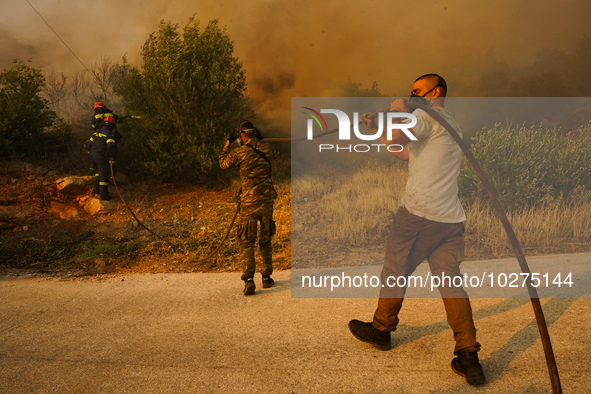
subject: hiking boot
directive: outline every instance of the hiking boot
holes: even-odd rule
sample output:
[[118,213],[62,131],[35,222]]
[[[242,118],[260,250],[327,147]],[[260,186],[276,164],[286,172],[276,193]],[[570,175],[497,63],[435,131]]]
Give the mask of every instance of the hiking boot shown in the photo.
[[458,357],[454,358],[451,363],[452,370],[459,375],[465,377],[468,384],[473,385],[481,385],[485,383],[486,379],[484,374],[476,351],[471,352],[464,352],[459,354]]
[[99,189],[99,199],[102,200],[110,201],[110,196],[107,185],[101,185]]
[[263,276],[262,279],[262,287],[265,288],[269,288],[273,286],[275,282],[274,281],[270,276]]
[[253,277],[248,279],[244,280],[245,284],[244,291],[244,295],[251,295],[255,293],[255,288],[256,288]]
[[367,323],[357,320],[351,320],[349,323],[349,328],[351,332],[356,338],[360,340],[368,343],[381,350],[386,351],[391,348],[390,332],[385,332],[374,328],[371,322]]

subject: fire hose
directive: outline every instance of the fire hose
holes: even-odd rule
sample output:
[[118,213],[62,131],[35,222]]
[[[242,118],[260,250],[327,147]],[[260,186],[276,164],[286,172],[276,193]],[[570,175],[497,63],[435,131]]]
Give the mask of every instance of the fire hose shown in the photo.
[[195,262],[200,262],[208,259],[217,253],[224,243],[225,241],[228,237],[240,209],[240,202],[238,202],[233,217],[223,238],[220,242],[218,246],[208,255],[205,257],[195,260]]
[[[112,164],[109,160],[111,174],[117,193],[131,215],[137,223],[149,232],[155,237],[167,243],[172,250],[176,252],[176,248],[168,241],[164,239],[154,232],[138,219],[122,196],[118,188],[115,178]],[[95,74],[88,69],[88,68],[76,54],[46,20],[28,0],[26,1],[52,31],[57,37],[72,54],[84,68],[95,80],[98,86],[102,88],[102,85]],[[227,238],[236,218],[240,208],[240,203],[238,203],[232,220],[224,237],[216,249],[207,256],[195,261],[199,262],[207,259],[214,255],[221,247]]]
[[[116,190],[118,195],[123,202],[129,212],[137,223],[142,227],[149,232],[155,237],[160,240],[167,243],[172,250],[176,253],[177,249],[169,241],[161,237],[142,222],[141,222],[133,212],[126,201],[121,194],[116,181],[114,173],[113,165],[111,161],[109,161],[110,168],[114,186]],[[217,253],[224,243],[228,237],[237,217],[238,213],[240,209],[240,203],[238,202],[232,219],[224,236],[216,248],[206,256],[202,258],[195,260],[195,262],[199,262],[204,261],[210,258]]]
[[[438,113],[428,106],[414,102],[407,102],[407,108],[419,108],[423,110],[439,122],[450,134],[460,147],[483,184],[500,219],[506,232],[523,273],[529,274],[531,272],[513,229],[499,201],[494,188],[490,183],[474,156],[457,132]],[[553,393],[562,393],[556,362],[554,356],[548,331],[537,291],[532,283],[531,275],[527,276],[531,279],[526,282],[540,334],[552,385]],[[115,180],[112,163],[109,164],[115,187],[119,196],[136,222],[156,237],[162,239],[138,219],[121,195]],[[232,220],[224,237],[216,249],[207,256],[196,261],[203,261],[214,255],[221,247],[227,238],[236,218],[240,208],[239,202]],[[78,57],[28,0],[29,4],[90,74],[95,76]],[[289,142],[304,141],[306,137],[294,139],[288,138],[265,138],[269,142]],[[333,129],[315,136],[319,137],[336,132],[339,129]],[[382,112],[386,112],[390,109],[374,112],[373,117]],[[177,251],[170,242],[164,240],[172,249]]]
[[[553,393],[562,393],[562,388],[547,326],[537,291],[532,282],[531,273],[520,244],[501,204],[497,196],[497,192],[486,176],[482,168],[464,141],[449,123],[445,119],[429,106],[415,102],[407,102],[406,106],[410,108],[421,109],[442,125],[456,142],[463,152],[482,183],[502,224],[511,244],[523,274],[528,274],[527,288],[540,334],[552,387]],[[214,255],[221,247],[228,236],[234,223],[240,208],[239,202],[234,215],[225,235],[216,249],[207,256],[196,261],[203,261]],[[269,142],[297,142],[306,140],[306,136],[298,138],[264,138],[263,140]],[[115,181],[114,182],[117,192],[136,221],[153,234],[157,235],[140,222],[135,216],[120,194]],[[337,132],[339,128],[335,128],[314,136],[319,137]],[[375,118],[379,113],[388,112],[390,108],[372,113],[368,118]],[[111,173],[113,169],[111,164]],[[174,250],[173,246],[169,244]]]
[[[464,141],[447,121],[436,111],[426,105],[414,102],[409,102],[405,104],[410,108],[418,108],[423,110],[429,115],[440,123],[448,132],[460,147],[482,183],[501,222],[510,241],[521,269],[524,274],[531,274],[528,264],[519,242],[502,206],[498,198],[494,186],[490,183],[483,170],[470,150]],[[531,275],[528,275],[529,281],[526,281],[529,294],[540,334],[553,391],[553,393],[562,393],[558,371],[547,326],[537,291],[532,282]]]
[[[440,123],[450,134],[462,150],[483,184],[508,236],[522,271],[527,274],[531,273],[523,252],[511,225],[499,201],[494,188],[490,183],[481,167],[463,140],[451,126],[435,111],[426,105],[414,102],[406,102],[408,108],[420,108]],[[553,393],[562,393],[558,371],[551,344],[550,338],[537,291],[533,285],[531,275],[527,276],[531,279],[527,283],[528,291],[533,307],[536,320],[540,333],[552,385]],[[120,193],[115,178],[112,163],[110,162],[111,173],[115,187],[119,196],[136,222],[156,237],[162,239],[138,219]],[[90,74],[97,78],[85,65],[72,50],[28,0],[27,2]],[[202,261],[211,257],[219,250],[227,238],[236,218],[240,208],[239,202],[232,220],[224,237],[216,249],[207,256],[196,261]],[[294,139],[288,138],[269,138],[263,139],[269,142],[289,142],[304,141],[306,137]],[[318,137],[337,132],[338,128],[316,135]],[[388,112],[389,108],[372,114],[374,118],[381,112]],[[177,251],[170,242],[164,240],[172,249]]]
[[176,248],[167,240],[161,237],[156,233],[145,225],[143,222],[141,222],[133,212],[126,201],[121,194],[116,181],[113,166],[112,160],[109,160],[111,175],[117,193],[129,212],[138,224],[153,235],[153,236],[162,241],[168,244],[171,249],[176,252]]
[[[407,108],[421,109],[441,124],[448,132],[460,147],[463,152],[482,183],[502,224],[509,239],[522,271],[525,274],[531,274],[530,270],[519,242],[502,206],[497,196],[497,192],[486,176],[482,168],[466,144],[454,129],[445,119],[429,106],[415,102],[406,102]],[[536,320],[540,334],[552,387],[553,393],[557,394],[562,392],[557,366],[553,351],[547,326],[537,291],[532,282],[531,275],[528,275],[527,287]],[[290,142],[303,141],[307,139],[306,136],[294,139],[288,138],[266,138],[265,141],[274,142]],[[337,132],[339,129],[338,127],[322,133],[315,136],[315,138]],[[381,113],[388,112],[389,108],[373,113],[367,117],[371,119],[377,117]]]

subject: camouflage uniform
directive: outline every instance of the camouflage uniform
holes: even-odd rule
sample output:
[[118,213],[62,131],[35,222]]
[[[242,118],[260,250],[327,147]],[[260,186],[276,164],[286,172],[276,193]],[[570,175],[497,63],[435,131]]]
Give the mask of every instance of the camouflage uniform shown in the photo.
[[272,146],[264,142],[258,142],[253,138],[243,145],[233,150],[228,147],[223,149],[219,157],[219,164],[222,169],[238,167],[241,175],[241,190],[239,196],[240,210],[237,222],[237,235],[239,242],[239,259],[243,265],[243,271],[241,279],[245,280],[254,277],[256,267],[254,250],[257,234],[257,226],[260,221],[259,244],[263,262],[263,267],[261,272],[263,276],[269,276],[273,273],[271,239],[275,232],[275,223],[273,219],[273,202],[277,195],[271,179],[271,165],[269,161],[277,157],[277,150]]

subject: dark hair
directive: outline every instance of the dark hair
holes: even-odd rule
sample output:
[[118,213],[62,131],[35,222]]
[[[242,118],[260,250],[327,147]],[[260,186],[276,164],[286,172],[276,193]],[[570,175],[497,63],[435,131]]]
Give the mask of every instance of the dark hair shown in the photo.
[[444,89],[445,90],[444,95],[445,96],[447,92],[447,84],[443,77],[437,74],[431,73],[429,74],[425,74],[417,78],[415,81],[416,82],[424,78],[431,77],[436,77],[438,78],[438,82],[436,86],[434,87],[440,87]]

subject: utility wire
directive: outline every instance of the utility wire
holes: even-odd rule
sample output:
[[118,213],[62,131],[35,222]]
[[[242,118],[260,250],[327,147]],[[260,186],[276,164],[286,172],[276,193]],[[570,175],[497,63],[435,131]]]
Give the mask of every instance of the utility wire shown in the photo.
[[[99,86],[101,85],[100,81],[95,74],[91,72],[87,66],[82,61],[53,28],[49,23],[30,2],[29,0],[25,0],[44,22],[71,53],[91,76],[94,78]],[[146,226],[138,219],[129,206],[126,201],[122,197],[117,185],[114,174],[112,164],[110,163],[112,176],[115,187],[121,199],[137,223],[154,235],[157,238],[162,239],[161,237]],[[173,251],[177,251],[171,243],[166,240],[164,240],[171,248]]]
[[[48,22],[28,0],[25,0],[44,22],[84,68],[97,82],[101,86],[99,79],[88,68],[76,54],[52,27]],[[119,196],[136,222],[156,237],[166,242],[174,252],[177,249],[168,241],[163,239],[157,234],[145,225],[138,219],[122,196],[116,183],[112,165],[110,162],[110,167],[113,180],[116,189]],[[197,260],[197,262],[203,261],[216,254],[221,247],[228,236],[237,216],[241,204],[238,204],[232,220],[224,237],[216,249],[204,258]]]
[[48,22],[39,12],[30,2],[29,0],[25,0],[30,6],[44,22],[56,36],[72,54],[84,68],[87,72],[91,75],[99,82],[97,78],[82,61],[76,54],[67,44],[53,28]]

